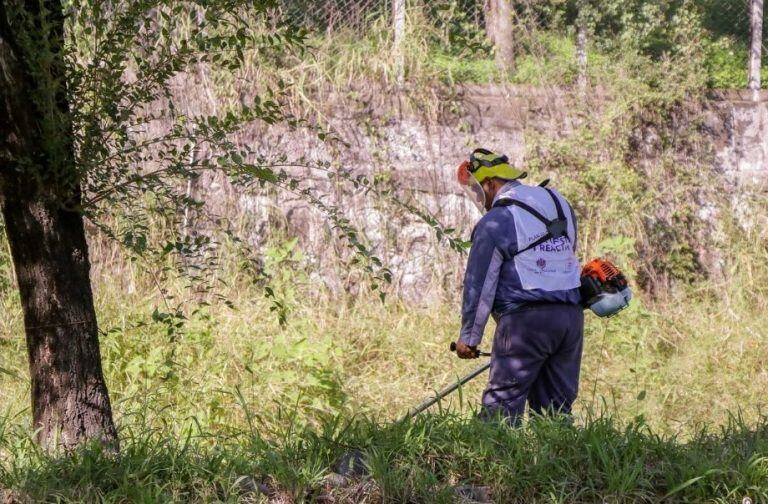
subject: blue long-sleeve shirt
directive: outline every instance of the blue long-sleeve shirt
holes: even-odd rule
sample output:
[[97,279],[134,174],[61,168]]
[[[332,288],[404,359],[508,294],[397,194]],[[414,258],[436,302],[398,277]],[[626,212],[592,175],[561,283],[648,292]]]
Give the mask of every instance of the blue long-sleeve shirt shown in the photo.
[[[551,239],[515,256],[517,252],[547,233],[545,225],[519,206],[496,206],[484,215],[475,227],[465,275],[460,340],[470,346],[480,345],[489,316],[493,313],[503,314],[529,303],[550,303],[579,304],[580,267],[575,254],[577,235],[576,219],[571,207],[562,195],[550,189],[560,202],[568,221],[567,236]],[[516,181],[507,183],[497,195],[493,203],[504,198],[512,198],[527,204],[549,219],[558,217],[552,194],[542,187],[524,185]]]

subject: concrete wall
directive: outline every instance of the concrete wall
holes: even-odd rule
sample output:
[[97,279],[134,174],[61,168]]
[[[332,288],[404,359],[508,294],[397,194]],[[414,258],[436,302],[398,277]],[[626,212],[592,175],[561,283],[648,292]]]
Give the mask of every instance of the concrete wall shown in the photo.
[[705,125],[714,145],[716,155],[714,168],[733,178],[743,185],[758,190],[765,189],[765,185],[768,181],[768,91],[763,91],[758,102],[751,100],[752,91],[732,91],[730,92],[712,92],[707,98],[704,116]]

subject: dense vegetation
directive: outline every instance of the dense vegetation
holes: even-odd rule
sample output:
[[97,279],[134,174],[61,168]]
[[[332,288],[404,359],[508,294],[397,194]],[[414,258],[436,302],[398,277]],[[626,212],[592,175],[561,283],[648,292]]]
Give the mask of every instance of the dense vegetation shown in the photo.
[[[286,244],[273,244],[270,254],[275,290],[291,311],[288,324],[282,329],[261,289],[223,252],[228,290],[222,293],[238,307],[234,311],[212,297],[188,317],[184,330],[173,333],[161,317],[152,317],[147,306],[155,297],[152,272],[124,260],[100,263],[95,277],[105,370],[122,435],[123,451],[119,463],[92,450],[71,459],[50,458],[31,444],[25,385],[28,379],[16,297],[7,281],[4,286],[2,399],[5,406],[0,437],[3,456],[0,483],[17,497],[73,499],[167,499],[236,500],[260,483],[279,495],[306,496],[326,493],[324,480],[344,452],[353,446],[369,454],[373,480],[358,477],[352,487],[336,490],[339,495],[368,495],[372,501],[430,500],[427,495],[448,501],[449,486],[462,483],[489,485],[497,496],[531,501],[657,500],[667,492],[692,501],[716,498],[766,498],[765,428],[760,409],[768,383],[764,368],[768,258],[763,242],[750,233],[726,256],[728,281],[701,282],[655,303],[643,295],[630,311],[611,321],[589,318],[581,392],[575,427],[539,422],[518,431],[468,420],[483,384],[479,379],[442,407],[454,412],[397,427],[389,424],[420,399],[477,364],[458,361],[444,349],[458,328],[456,297],[424,306],[367,298],[347,299],[318,291],[296,265],[303,260]],[[166,294],[186,297],[184,285],[175,285]],[[110,258],[109,248],[96,250],[97,257]]]
[[[6,242],[0,250],[0,499],[25,501],[318,500],[329,494],[338,501],[451,502],[457,484],[488,486],[498,502],[723,501],[768,501],[768,430],[762,410],[768,378],[762,358],[768,350],[768,249],[762,221],[737,218],[707,171],[711,151],[679,161],[702,141],[695,119],[682,136],[670,134],[685,101],[707,87],[744,86],[744,35],[709,15],[712,2],[612,1],[590,14],[589,83],[611,97],[600,108],[579,110],[588,120],[570,136],[557,139],[529,136],[528,168],[541,178],[552,177],[582,215],[581,257],[610,254],[642,288],[632,308],[609,321],[588,318],[581,392],[574,423],[536,420],[517,430],[472,419],[483,379],[478,379],[431,414],[403,424],[394,422],[407,408],[478,364],[458,361],[445,350],[459,329],[457,285],[432,286],[441,295],[425,302],[377,295],[386,282],[379,269],[362,270],[355,295],[317,286],[323,274],[302,252],[295,237],[272,229],[258,250],[250,250],[228,229],[216,229],[197,243],[184,236],[178,206],[197,206],[180,191],[189,173],[181,169],[163,182],[150,179],[111,198],[96,199],[114,180],[97,177],[88,232],[103,365],[122,445],[119,457],[89,446],[68,456],[46,453],[34,444],[22,315]],[[573,4],[552,0],[525,14],[536,19],[535,29],[524,31],[515,68],[509,75],[498,72],[479,24],[469,18],[463,2],[443,2],[432,10],[415,2],[409,13],[406,57],[407,97],[428,120],[440,103],[433,91],[464,82],[572,85],[576,77]],[[229,69],[203,61],[201,66],[223,111],[233,110],[246,82],[250,93],[279,88],[262,109],[267,122],[295,118],[322,123],[321,102],[326,93],[369,81],[385,90],[395,81],[389,19],[373,16],[363,31],[309,32],[307,52],[280,45],[245,49]],[[263,192],[295,188],[260,159],[257,172],[240,158],[241,146],[218,142],[223,158],[260,182]],[[369,474],[335,487],[325,478],[351,448],[365,452]],[[664,140],[651,168],[637,162],[631,139],[640,127],[653,128]],[[695,243],[704,237],[720,250],[720,275],[709,275],[698,261]],[[148,157],[116,157],[106,148],[104,170],[126,178]],[[163,37],[199,36],[191,22],[160,18],[174,28]],[[368,194],[374,202],[413,199],[394,189]],[[119,132],[127,125],[105,97],[99,101]],[[701,201],[721,211],[714,223],[698,218]],[[205,133],[220,140],[229,126],[207,120]],[[75,45],[89,55],[88,34],[73,27]],[[363,255],[381,246],[362,234],[358,243]],[[461,253],[435,237],[447,258]],[[765,213],[764,202],[748,201],[752,214]],[[168,152],[169,164],[193,151]],[[407,205],[395,210],[423,220]],[[346,256],[339,269],[355,266]],[[447,234],[465,238],[466,228]]]

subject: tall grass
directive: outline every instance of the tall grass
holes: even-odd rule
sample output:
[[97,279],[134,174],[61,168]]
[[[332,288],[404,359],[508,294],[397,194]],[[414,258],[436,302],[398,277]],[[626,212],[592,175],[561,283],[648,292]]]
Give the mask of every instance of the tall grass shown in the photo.
[[[243,272],[241,261],[231,251],[219,250],[222,286],[215,295],[190,292],[181,281],[164,286],[162,296],[156,288],[154,266],[128,261],[94,241],[94,278],[105,372],[120,423],[139,421],[143,429],[164,426],[182,431],[194,423],[215,430],[246,425],[278,423],[285,410],[295,410],[299,423],[311,425],[326,414],[366,414],[383,420],[396,418],[412,404],[477,364],[456,360],[446,349],[459,330],[459,292],[445,293],[442,300],[422,307],[395,298],[382,305],[374,295],[345,298],[318,287],[308,273],[278,253],[271,285],[289,311],[287,326],[282,328],[261,286]],[[643,415],[647,424],[659,432],[691,435],[704,423],[723,423],[736,411],[749,423],[758,419],[768,379],[763,362],[767,344],[768,252],[759,227],[750,232],[734,233],[732,248],[724,252],[724,278],[698,283],[653,301],[641,295],[632,308],[609,321],[588,316],[579,415],[604,409],[621,420]],[[4,409],[17,425],[28,425],[28,379],[20,307],[11,281],[4,279],[2,299],[0,385]],[[183,328],[175,333],[155,311],[164,311],[167,298],[189,306]],[[484,384],[480,378],[443,406],[462,412],[470,410]],[[492,323],[486,332],[486,346],[491,339]],[[258,415],[258,419],[248,418],[246,410]]]
[[[411,422],[384,425],[359,418],[348,422],[329,417],[315,430],[294,430],[290,425],[278,431],[255,433],[244,431],[228,436],[197,431],[181,438],[163,430],[137,432],[123,429],[123,452],[118,459],[89,446],[72,457],[55,458],[38,451],[24,438],[10,443],[7,430],[0,441],[7,456],[0,468],[0,484],[8,488],[4,497],[18,501],[59,501],[144,502],[189,501],[252,502],[259,499],[272,502],[456,502],[455,485],[481,485],[498,502],[732,502],[749,496],[754,503],[768,500],[768,425],[763,421],[750,427],[736,417],[721,429],[713,431],[700,430],[686,443],[672,436],[657,436],[641,419],[621,425],[607,417],[596,417],[583,426],[542,419],[533,420],[525,428],[511,429],[505,425],[466,419],[449,414],[423,416]],[[331,469],[353,448],[363,455],[367,476],[327,480]]]

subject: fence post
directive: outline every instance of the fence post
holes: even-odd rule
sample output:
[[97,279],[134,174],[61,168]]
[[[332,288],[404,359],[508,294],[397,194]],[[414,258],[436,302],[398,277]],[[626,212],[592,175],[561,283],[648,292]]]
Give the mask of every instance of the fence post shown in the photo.
[[395,60],[395,69],[396,81],[398,85],[402,85],[404,81],[405,61],[405,54],[403,46],[405,38],[406,19],[405,16],[405,0],[392,0],[393,14],[394,48],[393,52]]
[[488,0],[485,4],[485,9],[486,29],[488,37],[494,48],[496,64],[501,70],[508,71],[512,69],[514,65],[514,36],[513,29],[511,0]]
[[585,14],[581,8],[577,21],[576,48],[576,55],[578,71],[577,82],[577,86],[580,92],[583,94],[586,90],[588,82],[587,67],[587,26]]
[[753,91],[753,100],[758,102],[761,85],[761,78],[760,74],[761,70],[763,17],[764,9],[763,0],[751,0],[750,13],[750,21],[751,41],[749,53],[749,60],[748,87]]

